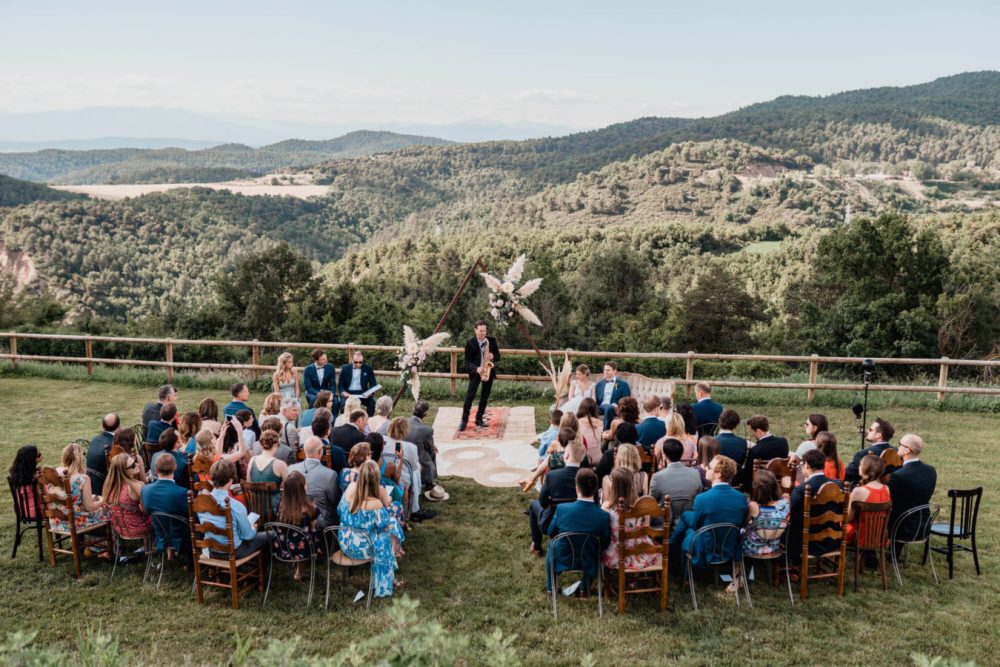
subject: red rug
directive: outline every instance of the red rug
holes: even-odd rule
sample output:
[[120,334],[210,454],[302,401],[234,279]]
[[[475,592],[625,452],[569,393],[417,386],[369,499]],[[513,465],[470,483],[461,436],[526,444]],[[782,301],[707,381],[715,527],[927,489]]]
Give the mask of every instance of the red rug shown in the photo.
[[475,423],[478,409],[474,407],[470,415],[468,425],[464,431],[457,430],[454,436],[455,440],[501,439],[505,432],[510,411],[509,407],[487,408],[484,421],[485,427],[477,427]]

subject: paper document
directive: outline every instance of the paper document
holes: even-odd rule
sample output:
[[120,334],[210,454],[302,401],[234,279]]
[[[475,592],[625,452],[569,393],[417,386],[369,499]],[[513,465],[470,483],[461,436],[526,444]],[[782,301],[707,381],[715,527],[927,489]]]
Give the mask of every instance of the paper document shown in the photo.
[[376,384],[376,385],[372,387],[366,391],[358,395],[362,398],[367,398],[371,396],[377,391],[383,388],[380,384]]
[[250,512],[248,515],[248,520],[251,525],[256,525],[261,516],[255,512]]

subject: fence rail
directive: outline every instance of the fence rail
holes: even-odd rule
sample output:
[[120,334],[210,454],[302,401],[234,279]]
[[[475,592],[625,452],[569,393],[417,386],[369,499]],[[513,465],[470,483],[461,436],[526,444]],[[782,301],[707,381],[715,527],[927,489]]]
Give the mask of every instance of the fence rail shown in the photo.
[[[172,381],[176,369],[248,371],[255,374],[272,370],[271,365],[260,365],[261,352],[266,349],[294,350],[319,348],[344,351],[349,359],[354,351],[398,352],[399,346],[332,343],[311,343],[284,341],[176,339],[6,332],[0,338],[8,340],[8,352],[0,355],[0,360],[8,360],[15,368],[18,362],[54,362],[86,365],[88,376],[93,374],[95,365],[113,365],[164,368],[168,382]],[[675,385],[684,386],[688,395],[693,384],[704,381],[718,387],[805,390],[809,401],[814,399],[816,390],[857,391],[864,388],[863,384],[818,382],[819,365],[861,365],[862,357],[698,353],[582,351],[578,350],[541,350],[545,354],[557,356],[567,352],[575,359],[628,360],[672,360],[685,362],[685,378],[673,378]],[[938,368],[938,383],[934,385],[912,385],[872,384],[869,390],[921,393],[935,393],[939,402],[948,394],[1000,395],[1000,387],[948,385],[949,367],[1000,368],[1000,361],[942,358],[873,358],[876,364],[900,366],[929,366]],[[775,382],[727,380],[696,376],[696,361],[752,361],[809,364],[808,382]],[[250,349],[250,364],[174,361],[174,351],[177,346],[241,347]],[[92,348],[95,342],[126,344],[163,345],[164,360],[94,357]],[[30,355],[18,353],[18,340],[83,341],[85,356]],[[421,372],[422,377],[450,379],[450,392],[456,393],[458,380],[467,376],[458,372],[460,356],[465,348],[442,347],[439,352],[450,356],[449,372]],[[498,380],[548,383],[547,376],[519,374],[498,374]],[[534,349],[501,349],[501,354],[513,357],[535,357]],[[399,377],[397,370],[375,370],[377,377]]]

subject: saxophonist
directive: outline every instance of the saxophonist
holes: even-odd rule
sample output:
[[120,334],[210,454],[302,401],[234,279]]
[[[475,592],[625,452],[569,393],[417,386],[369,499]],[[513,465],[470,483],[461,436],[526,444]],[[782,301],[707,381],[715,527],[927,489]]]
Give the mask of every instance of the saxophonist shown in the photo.
[[500,359],[500,352],[495,338],[487,335],[487,323],[483,320],[478,320],[475,326],[475,336],[467,340],[465,347],[465,364],[469,379],[469,384],[464,404],[459,430],[465,431],[470,414],[471,407],[476,395],[477,390],[481,384],[482,389],[475,419],[476,427],[485,427],[484,417],[488,401],[496,374],[496,364]]

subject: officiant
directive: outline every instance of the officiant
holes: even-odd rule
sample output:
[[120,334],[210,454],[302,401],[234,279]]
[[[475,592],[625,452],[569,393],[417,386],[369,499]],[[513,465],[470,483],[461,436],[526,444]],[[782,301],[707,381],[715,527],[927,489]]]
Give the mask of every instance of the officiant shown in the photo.
[[374,416],[375,399],[371,393],[366,397],[362,396],[376,385],[376,377],[373,368],[364,362],[363,352],[355,350],[351,363],[345,364],[341,369],[338,381],[338,391],[342,401],[353,395],[359,396],[366,407],[369,416]]

